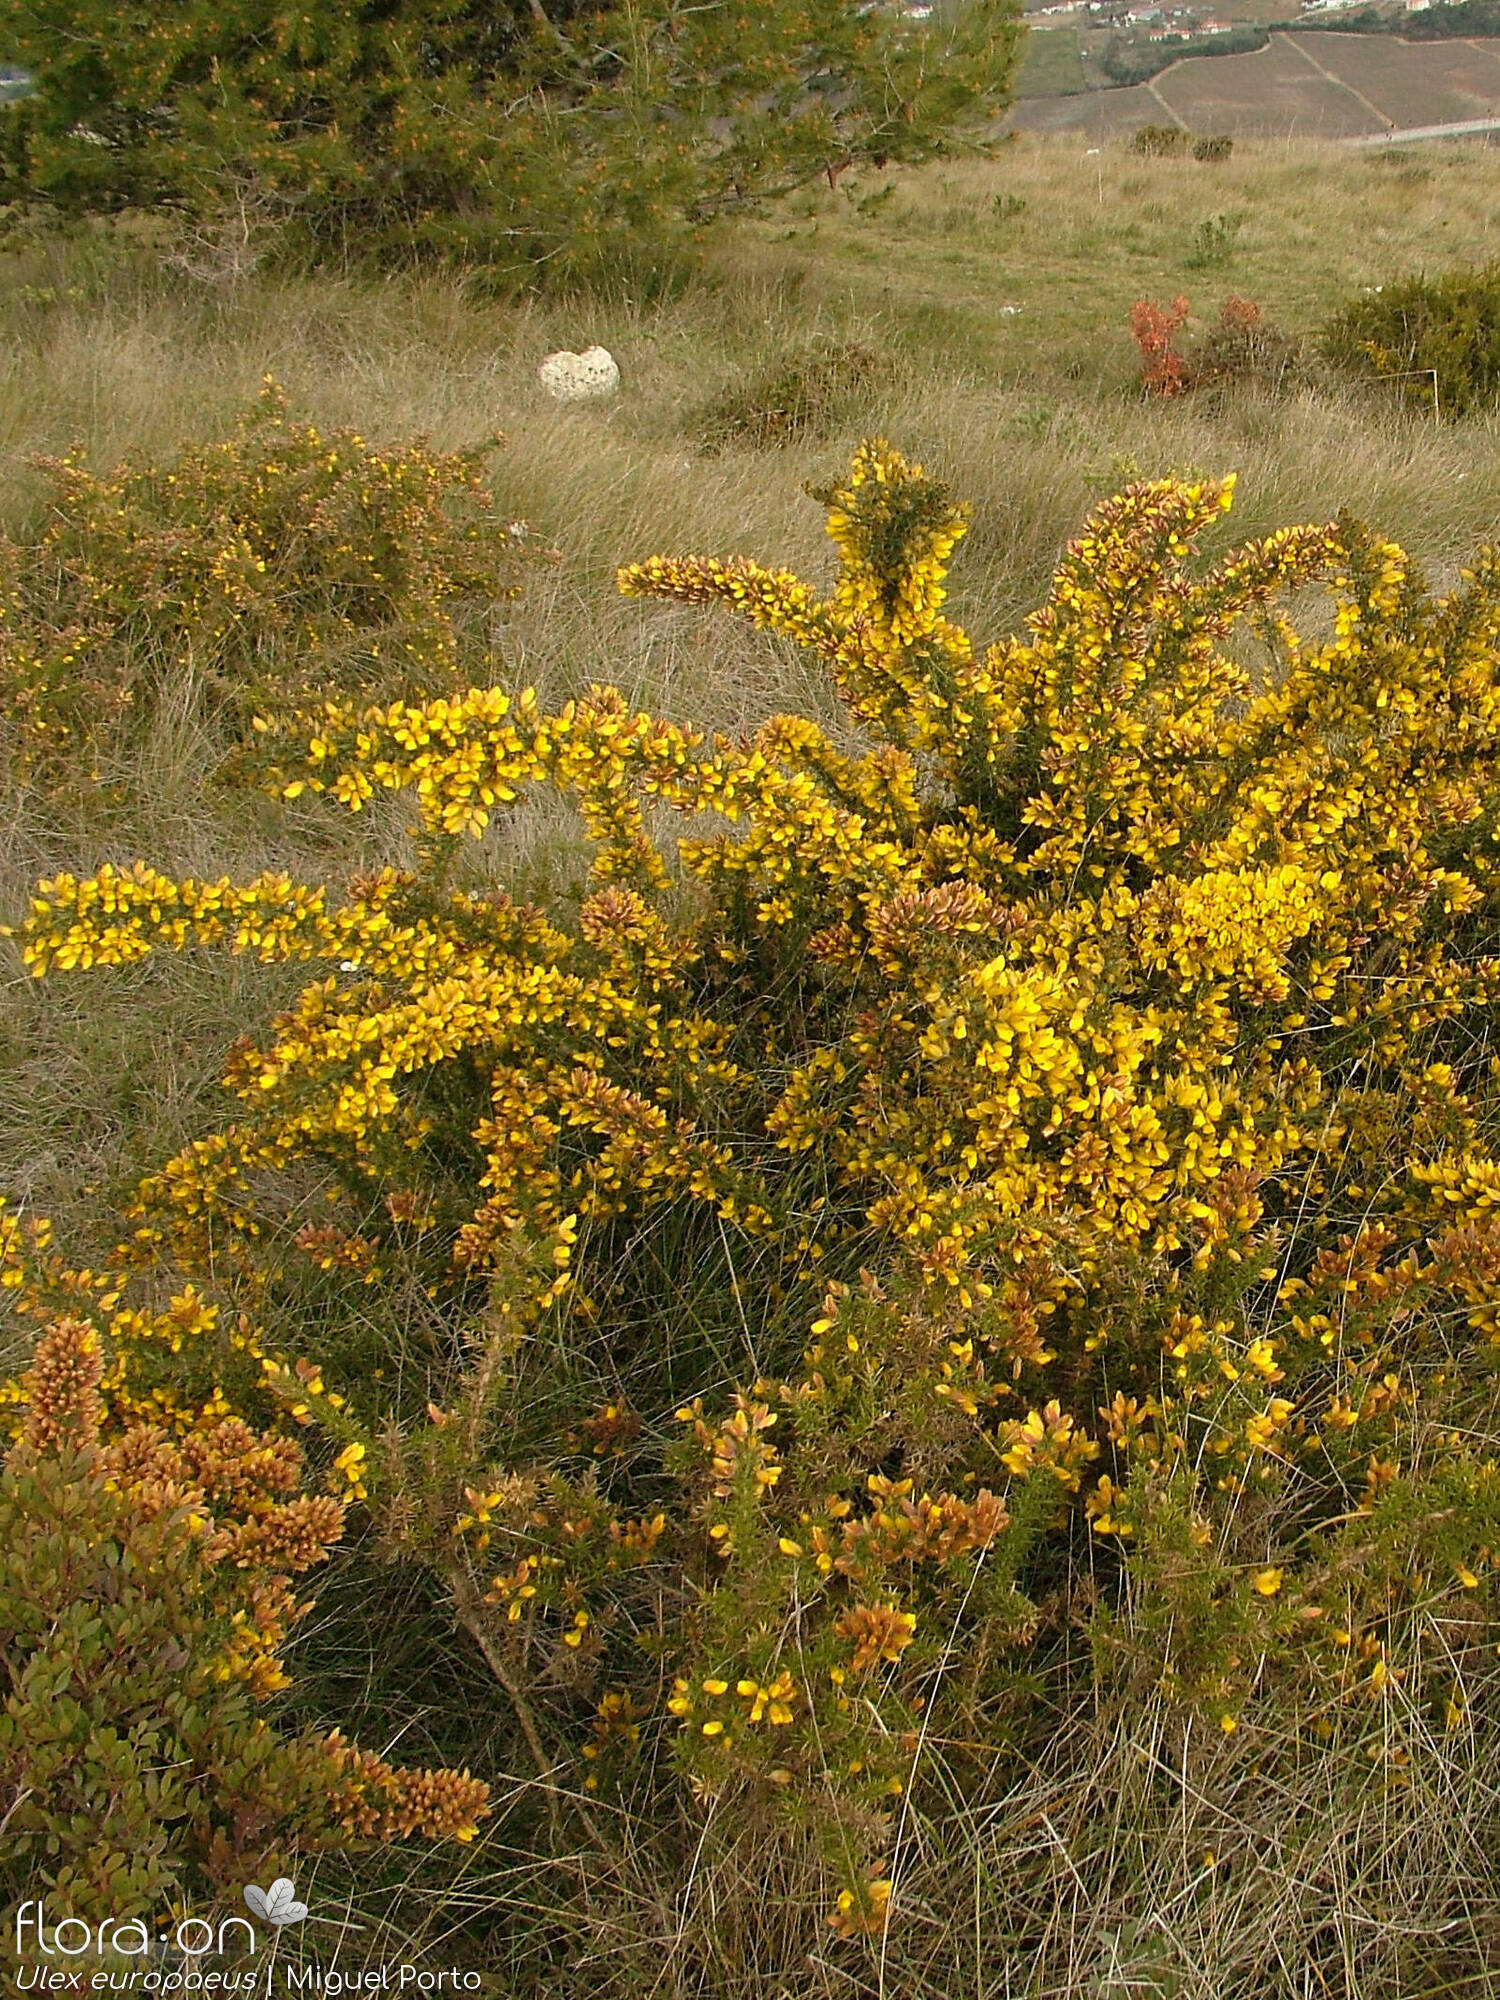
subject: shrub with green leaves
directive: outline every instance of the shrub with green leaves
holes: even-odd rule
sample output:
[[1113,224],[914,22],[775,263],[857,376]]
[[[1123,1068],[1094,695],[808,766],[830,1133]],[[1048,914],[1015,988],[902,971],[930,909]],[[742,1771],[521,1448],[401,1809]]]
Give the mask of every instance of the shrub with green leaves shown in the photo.
[[227,743],[245,735],[256,708],[349,688],[431,693],[487,675],[490,653],[486,616],[495,603],[516,595],[526,566],[547,554],[487,485],[483,461],[499,440],[465,452],[437,452],[421,441],[387,451],[347,428],[329,432],[290,419],[278,387],[272,381],[227,439],[189,447],[165,462],[137,458],[99,477],[74,455],[47,461],[46,526],[32,542],[0,541],[0,680],[10,756],[23,767],[76,750],[91,754],[148,713],[164,688],[187,682]]
[[1191,145],[1192,135],[1183,127],[1175,125],[1147,124],[1137,129],[1132,138],[1132,150],[1144,155],[1158,157],[1173,157],[1185,153]]
[[1339,369],[1360,379],[1388,383],[1403,403],[1453,418],[1493,408],[1500,397],[1500,262],[1480,268],[1453,270],[1433,280],[1419,275],[1386,284],[1343,306],[1318,335],[1321,353]]
[[1203,219],[1194,230],[1191,250],[1185,260],[1189,268],[1198,269],[1217,268],[1232,256],[1245,217],[1237,213],[1220,212]]
[[859,341],[822,339],[782,355],[732,382],[695,412],[690,428],[708,451],[734,446],[762,449],[806,438],[820,439],[890,385],[891,363],[867,344]]

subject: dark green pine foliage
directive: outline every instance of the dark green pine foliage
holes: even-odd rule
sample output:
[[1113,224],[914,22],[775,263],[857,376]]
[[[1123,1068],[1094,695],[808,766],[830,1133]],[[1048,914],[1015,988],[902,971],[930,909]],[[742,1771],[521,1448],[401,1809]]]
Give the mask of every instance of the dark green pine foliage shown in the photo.
[[1006,106],[1021,36],[1018,0],[943,0],[922,20],[893,5],[854,6],[838,0],[302,0],[0,0],[0,50],[36,78],[36,91],[8,110],[0,127],[0,200],[71,216],[163,207],[199,221],[233,208],[263,224],[282,250],[306,259],[443,257],[498,267],[520,278],[585,271],[609,247],[667,239],[733,205],[859,161],[930,158]]

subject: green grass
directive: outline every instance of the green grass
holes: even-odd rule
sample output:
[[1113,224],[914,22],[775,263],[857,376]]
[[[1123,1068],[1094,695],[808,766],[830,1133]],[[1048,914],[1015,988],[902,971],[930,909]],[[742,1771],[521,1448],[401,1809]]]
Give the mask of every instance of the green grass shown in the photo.
[[[1018,627],[1092,502],[1136,475],[1239,472],[1227,540],[1352,508],[1426,561],[1439,586],[1495,527],[1500,416],[1443,427],[1335,386],[1152,406],[1139,396],[1129,305],[1185,292],[1200,323],[1233,291],[1291,331],[1308,330],[1358,287],[1492,256],[1500,154],[1458,144],[1409,150],[1398,171],[1357,150],[1242,142],[1220,167],[1026,138],[989,161],[844,181],[710,240],[704,273],[664,303],[617,297],[522,307],[486,303],[455,280],[249,279],[216,287],[164,272],[146,239],[85,240],[22,252],[0,297],[0,523],[17,535],[37,528],[40,484],[26,459],[80,442],[93,466],[220,432],[274,372],[298,414],[394,440],[420,431],[446,447],[506,433],[492,460],[497,491],[565,554],[499,621],[504,675],[557,701],[597,678],[672,716],[735,731],[781,708],[833,717],[834,699],[808,660],[716,616],[622,601],[615,566],[655,551],[743,552],[826,579],[830,556],[804,481],[828,478],[872,429],[941,473],[975,510],[954,578],[953,613],[985,639]],[[1483,1733],[1428,1738],[1421,1717],[1401,1719],[1425,1750],[1404,1790],[1381,1794],[1335,1759],[1287,1754],[1265,1786],[1224,1745],[1173,1733],[1164,1705],[1096,1706],[1081,1659],[1046,1763],[984,1798],[951,1796],[942,1815],[902,1819],[891,1853],[910,1921],[883,1953],[834,1947],[809,1904],[815,1861],[796,1841],[725,1812],[696,1829],[651,1828],[621,1810],[568,1870],[540,1871],[518,1843],[507,1792],[484,1839],[462,1855],[319,1865],[311,1893],[369,1926],[353,1952],[478,1956],[499,1995],[589,1990],[607,2000],[826,2000],[845,1995],[968,2000],[1341,1994],[1355,2000],[1500,1992],[1500,1817]],[[0,1188],[56,1218],[70,1249],[102,1248],[104,1202],[208,1118],[224,1050],[282,1001],[301,978],[208,958],[35,985],[7,947],[0,993]],[[187,686],[117,769],[115,802],[10,787],[0,886],[11,919],[38,875],[142,856],[169,872],[341,874],[403,852],[400,820],[224,801],[207,780],[211,754]],[[498,1697],[440,1603],[356,1545],[334,1571],[296,1663],[313,1711],[413,1760],[484,1740]],[[881,357],[812,433],[776,448],[703,447],[703,408],[817,343],[845,340]],[[599,340],[619,357],[625,386],[609,407],[559,410],[536,387],[541,355]],[[549,870],[559,829],[536,807],[497,841],[497,864],[521,884]],[[1244,217],[1214,269],[1194,268],[1207,218]],[[932,1795],[943,1795],[945,1746],[930,1746]]]
[[1086,88],[1079,33],[1076,28],[1048,26],[1030,29],[1025,45],[1022,64],[1016,79],[1015,94],[1018,98],[1065,96],[1082,92]]

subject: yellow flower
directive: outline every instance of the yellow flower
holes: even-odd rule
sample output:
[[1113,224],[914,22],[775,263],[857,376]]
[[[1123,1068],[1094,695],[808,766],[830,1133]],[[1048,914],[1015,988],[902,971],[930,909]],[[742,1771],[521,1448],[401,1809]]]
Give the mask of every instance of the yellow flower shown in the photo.
[[363,1462],[367,1455],[365,1446],[357,1441],[347,1445],[334,1461],[334,1470],[342,1474],[351,1492],[351,1497],[361,1499],[367,1497],[362,1474]]

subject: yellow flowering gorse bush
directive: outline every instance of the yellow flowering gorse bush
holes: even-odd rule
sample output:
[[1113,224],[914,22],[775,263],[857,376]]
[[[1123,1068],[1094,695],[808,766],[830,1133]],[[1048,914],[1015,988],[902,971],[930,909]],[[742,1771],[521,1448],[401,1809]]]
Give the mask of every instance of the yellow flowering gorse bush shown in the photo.
[[268,377],[260,397],[227,438],[185,449],[162,464],[132,459],[102,477],[88,470],[79,451],[37,464],[47,477],[47,526],[32,542],[0,541],[0,679],[10,760],[24,768],[55,767],[59,752],[84,751],[93,760],[184,676],[230,738],[248,729],[255,708],[341,688],[433,693],[482,675],[490,655],[484,615],[493,603],[517,596],[525,567],[550,554],[520,521],[510,521],[485,481],[483,462],[491,443],[466,452],[438,452],[420,440],[395,450],[374,445],[353,430],[293,422],[278,384]]
[[[1452,1722],[1488,1625],[1500,1471],[1470,1443],[1500,1341],[1496,1008],[1500,556],[1482,550],[1452,596],[1434,601],[1407,555],[1351,519],[1281,531],[1202,565],[1195,549],[1230,507],[1232,482],[1143,481],[1095,508],[1024,635],[981,650],[943,613],[946,565],[968,522],[943,486],[876,439],[823,499],[840,566],[831,594],[751,562],[657,557],[621,572],[627,594],[727,606],[817,655],[845,703],[846,730],[776,715],[743,740],[699,736],[596,688],[553,714],[500,691],[267,718],[261,739],[281,796],[410,794],[422,821],[421,865],[350,885],[170,881],[143,864],[43,883],[19,936],[38,976],[207,945],[321,968],[292,1010],[232,1060],[233,1117],[143,1181],[115,1267],[79,1275],[11,1223],[12,1276],[23,1295],[108,1318],[119,1362],[104,1394],[192,1429],[215,1396],[324,1431],[333,1491],[367,1495],[391,1540],[441,1572],[542,1766],[575,1757],[586,1790],[652,1784],[640,1747],[664,1730],[689,1796],[820,1817],[844,1883],[830,1921],[842,1935],[882,1927],[893,1905],[881,1861],[923,1756],[999,1758],[1036,1728],[1034,1681],[1081,1619],[1101,1679],[1151,1687],[1231,1732],[1284,1702],[1311,1737],[1362,1726],[1397,1773],[1405,1751],[1389,1705]],[[497,892],[465,854],[534,785],[574,801],[592,854],[575,902],[543,910]],[[425,1357],[384,1390],[373,1300],[420,1301]],[[1300,637],[1277,597],[1316,584],[1332,599],[1329,636]],[[152,1316],[126,1301],[164,1271],[185,1289]]]

